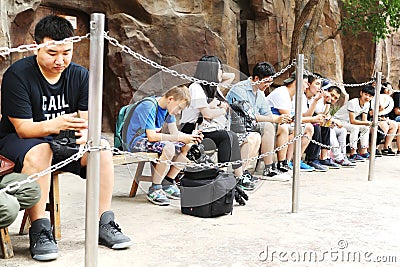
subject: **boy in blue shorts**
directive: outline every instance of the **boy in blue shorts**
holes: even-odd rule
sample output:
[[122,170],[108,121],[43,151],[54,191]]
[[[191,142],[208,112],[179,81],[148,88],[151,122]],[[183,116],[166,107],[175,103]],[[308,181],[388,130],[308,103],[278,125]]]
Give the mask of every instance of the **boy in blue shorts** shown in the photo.
[[[160,154],[160,161],[172,160],[170,161],[184,163],[188,162],[186,155],[190,148],[190,144],[197,143],[202,140],[202,134],[186,134],[178,131],[175,116],[190,104],[190,94],[187,86],[174,86],[161,97],[148,97],[143,101],[137,105],[130,119],[127,131],[127,136],[126,141],[128,145],[128,150],[132,152],[155,152]],[[162,162],[156,164],[152,184],[149,189],[147,196],[148,200],[157,205],[165,206],[170,204],[169,198],[174,199],[180,199],[180,192],[174,180],[180,171],[180,166],[172,165]],[[161,133],[161,128],[167,123],[169,134]]]

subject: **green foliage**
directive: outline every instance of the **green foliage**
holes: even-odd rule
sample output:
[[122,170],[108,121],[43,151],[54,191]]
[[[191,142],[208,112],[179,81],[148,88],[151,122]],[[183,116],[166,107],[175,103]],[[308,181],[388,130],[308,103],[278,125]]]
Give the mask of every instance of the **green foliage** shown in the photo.
[[400,27],[400,0],[342,0],[345,12],[345,16],[342,20],[341,29],[345,32],[350,32],[354,34],[366,31],[372,33],[375,42],[376,42],[387,37],[387,35],[397,31]]

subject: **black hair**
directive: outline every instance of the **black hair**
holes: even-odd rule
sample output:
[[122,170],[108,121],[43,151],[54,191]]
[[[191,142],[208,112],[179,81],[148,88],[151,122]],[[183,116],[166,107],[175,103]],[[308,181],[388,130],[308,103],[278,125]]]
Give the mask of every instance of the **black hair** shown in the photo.
[[[219,83],[218,74],[219,68],[222,68],[222,63],[220,59],[216,56],[212,56],[204,55],[200,59],[197,65],[194,77],[201,80],[206,80],[204,81]],[[206,95],[209,100],[215,98],[215,97],[221,101],[223,98],[217,92],[216,86],[205,85],[201,83],[201,85]]]
[[322,79],[322,76],[321,75],[317,73],[313,73],[312,75],[308,75],[307,78],[309,83],[311,83],[317,79]]
[[362,92],[372,95],[370,96],[375,96],[375,88],[371,85],[369,84],[365,86],[361,89],[361,93]]
[[266,77],[268,77],[274,75],[276,72],[273,66],[268,62],[259,62],[254,66],[252,74],[252,78],[258,77],[260,80]]
[[58,41],[74,36],[74,30],[72,24],[66,19],[62,17],[54,15],[50,15],[43,18],[36,24],[34,32],[34,38],[37,44],[43,43],[44,38],[49,38],[53,40]]
[[335,86],[331,86],[326,90],[329,92],[331,92],[335,90],[339,95],[342,94],[342,91],[339,87]]

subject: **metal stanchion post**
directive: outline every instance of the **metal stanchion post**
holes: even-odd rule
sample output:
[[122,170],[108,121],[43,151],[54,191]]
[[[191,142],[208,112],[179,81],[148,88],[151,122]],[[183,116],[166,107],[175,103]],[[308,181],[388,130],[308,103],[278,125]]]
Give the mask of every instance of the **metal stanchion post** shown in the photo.
[[[376,145],[378,123],[379,111],[379,106],[381,85],[381,81],[382,73],[377,71],[376,76],[376,80],[375,101],[373,111],[374,109],[373,118],[373,130],[371,136],[370,159],[369,164],[368,181],[372,181],[374,176],[375,161]],[[368,134],[370,133],[365,133]]]
[[[301,107],[302,107],[301,103],[303,92],[302,88],[303,86],[304,59],[304,54],[298,54],[296,61],[296,88],[295,111],[295,119],[294,126],[295,124],[294,135],[296,136],[301,134],[301,122],[302,112]],[[293,162],[293,172],[292,195],[292,213],[298,212],[298,199],[299,183],[300,171],[301,149],[301,138],[297,139],[294,144],[295,145],[294,149]]]
[[[96,13],[91,14],[90,29],[90,56],[89,79],[89,125],[88,140],[93,147],[100,146],[102,107],[103,77],[104,34],[103,36],[105,18],[104,14]],[[97,266],[99,220],[98,216],[99,204],[100,164],[100,151],[90,151],[88,157],[87,176],[86,199],[85,249],[85,266]]]

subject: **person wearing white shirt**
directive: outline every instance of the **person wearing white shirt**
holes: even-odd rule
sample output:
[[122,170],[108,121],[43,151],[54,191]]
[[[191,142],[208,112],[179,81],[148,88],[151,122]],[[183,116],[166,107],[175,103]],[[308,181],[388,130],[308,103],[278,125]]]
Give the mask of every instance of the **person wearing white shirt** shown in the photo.
[[[372,124],[372,122],[368,121],[367,117],[370,107],[370,102],[375,94],[375,89],[372,85],[367,85],[361,89],[359,98],[354,98],[350,100],[341,107],[334,115],[334,119],[340,120],[345,128],[350,134],[350,155],[349,159],[355,161],[365,161],[365,159],[369,158],[369,154],[367,151],[369,144],[369,128]],[[360,146],[359,153],[357,153],[358,139],[360,140]],[[362,136],[359,138],[359,134]]]

